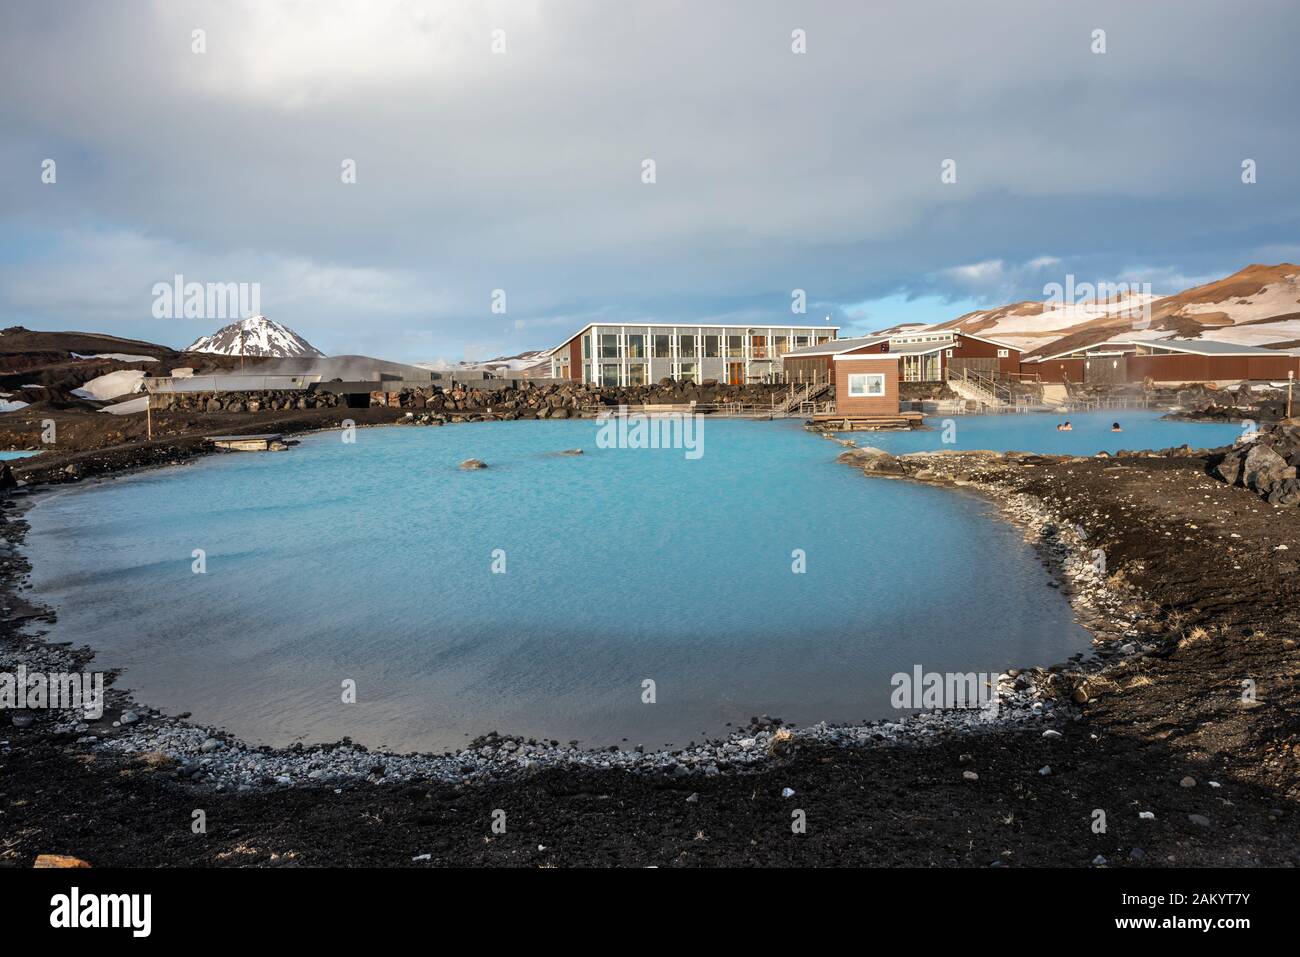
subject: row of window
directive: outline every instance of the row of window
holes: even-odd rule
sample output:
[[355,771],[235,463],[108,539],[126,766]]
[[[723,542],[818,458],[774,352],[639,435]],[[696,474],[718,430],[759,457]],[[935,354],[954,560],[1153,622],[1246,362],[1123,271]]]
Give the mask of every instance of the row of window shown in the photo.
[[[627,368],[627,386],[636,386],[649,384],[649,371],[647,363],[630,363]],[[610,387],[620,387],[620,363],[602,363],[600,367],[600,385]],[[699,384],[700,376],[698,363],[684,363],[680,364],[678,373],[676,377],[678,381],[688,381]]]
[[[627,334],[622,345],[618,333],[601,333],[598,338],[599,358],[654,358],[658,359],[685,358],[743,358],[745,354],[745,335],[689,334]],[[806,335],[786,336],[772,336],[772,356],[781,356],[792,349],[829,341],[829,335]],[[765,357],[768,353],[768,337],[764,335],[751,335],[750,356]],[[582,337],[582,354],[584,359],[591,359],[591,334]],[[677,351],[673,351],[674,339]]]

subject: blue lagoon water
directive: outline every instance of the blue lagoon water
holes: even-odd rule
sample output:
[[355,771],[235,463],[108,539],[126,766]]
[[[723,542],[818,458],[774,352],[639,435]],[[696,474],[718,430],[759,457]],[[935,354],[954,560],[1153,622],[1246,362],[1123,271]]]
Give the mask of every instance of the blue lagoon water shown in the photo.
[[[949,418],[929,416],[924,422],[931,429],[889,433],[845,433],[863,446],[870,445],[898,454],[944,449],[1010,451],[1092,456],[1101,451],[1159,449],[1188,444],[1194,447],[1210,448],[1231,444],[1243,431],[1241,424],[1205,423],[1161,420],[1162,412],[1154,410],[1111,410],[1060,416],[1029,414],[960,415]],[[954,443],[945,444],[942,438],[945,421],[955,423]],[[1073,428],[1068,432],[1058,432],[1055,426],[1068,420]],[[1123,431],[1114,434],[1110,428],[1118,421]]]
[[[1086,647],[1086,636],[1026,543],[981,500],[956,491],[866,478],[834,460],[840,447],[809,435],[793,422],[706,421],[702,457],[690,461],[682,450],[599,449],[596,422],[589,420],[361,430],[349,445],[336,432],[310,436],[288,453],[216,455],[188,465],[46,494],[29,513],[34,592],[59,612],[51,638],[89,643],[98,650],[97,667],[123,667],[122,683],[146,703],[222,726],[256,743],[352,739],[402,750],[455,748],[489,729],[588,744],[684,745],[765,712],[797,723],[850,722],[889,714],[890,676],[919,664],[927,670],[991,671],[1015,665],[1050,664]],[[358,703],[341,702],[343,680],[357,681]],[[872,435],[882,445],[939,435]],[[978,447],[980,423],[967,417],[961,431]],[[1165,424],[1159,445],[1184,441],[1181,432]],[[470,456],[490,463],[482,472],[457,469]],[[641,701],[646,679],[655,681],[656,704]],[[192,572],[196,548],[206,554],[206,573]],[[796,549],[806,555],[806,573],[791,571]],[[1003,416],[998,426],[1023,426],[1030,417]],[[1027,435],[997,445],[1039,447]]]

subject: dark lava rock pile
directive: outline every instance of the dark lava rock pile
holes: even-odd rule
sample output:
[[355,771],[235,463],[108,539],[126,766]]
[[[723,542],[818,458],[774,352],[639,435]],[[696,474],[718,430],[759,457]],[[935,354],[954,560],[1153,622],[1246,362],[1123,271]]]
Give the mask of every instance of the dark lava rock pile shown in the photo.
[[162,411],[216,414],[214,413],[231,413],[235,414],[325,408],[333,408],[340,404],[342,397],[333,393],[321,391],[254,390],[238,392],[200,392],[161,394],[162,405],[154,407]]
[[1202,384],[1181,389],[1170,395],[1154,396],[1158,405],[1171,402],[1183,410],[1170,417],[1204,421],[1240,421],[1244,419],[1260,421],[1279,421],[1286,416],[1285,392],[1281,390],[1254,392],[1248,384],[1243,383],[1235,392],[1215,388]]
[[1255,491],[1273,505],[1300,505],[1300,481],[1297,477],[1297,468],[1300,464],[1300,429],[1293,425],[1280,424],[1258,432],[1253,441],[1242,442],[1225,453],[1220,461],[1213,467],[1211,474],[1232,486],[1241,486]]
[[706,381],[701,384],[665,380],[657,385],[620,388],[601,387],[574,383],[538,385],[529,384],[491,391],[460,385],[444,390],[437,386],[403,391],[389,398],[389,406],[440,414],[453,421],[536,419],[581,417],[619,406],[670,405],[737,403],[768,406],[785,395],[789,387],[781,385],[729,385]]
[[[656,385],[616,388],[574,383],[554,384],[524,384],[501,389],[476,388],[462,383],[445,388],[432,384],[427,387],[405,389],[395,393],[372,393],[369,404],[463,418],[451,421],[472,421],[482,419],[529,419],[578,417],[621,405],[671,405],[737,403],[767,406],[787,395],[789,386],[756,384],[740,386],[707,381],[700,384],[665,379]],[[164,411],[202,413],[248,413],[340,407],[343,397],[320,389],[303,392],[207,392],[179,393],[167,396],[162,407]]]

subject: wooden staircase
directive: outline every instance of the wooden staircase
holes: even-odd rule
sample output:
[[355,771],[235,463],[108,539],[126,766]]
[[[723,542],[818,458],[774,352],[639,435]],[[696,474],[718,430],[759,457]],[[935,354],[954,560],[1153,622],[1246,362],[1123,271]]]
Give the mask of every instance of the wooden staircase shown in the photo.
[[778,405],[779,411],[774,411],[774,415],[789,416],[807,414],[807,403],[815,403],[830,390],[831,385],[828,381],[819,383],[806,383],[801,387],[797,384],[792,384],[790,394]]

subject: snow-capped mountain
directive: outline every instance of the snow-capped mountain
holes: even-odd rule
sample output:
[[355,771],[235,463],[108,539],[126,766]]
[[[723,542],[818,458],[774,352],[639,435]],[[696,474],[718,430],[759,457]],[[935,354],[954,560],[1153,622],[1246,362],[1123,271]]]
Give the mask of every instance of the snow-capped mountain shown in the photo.
[[233,356],[243,355],[248,356],[290,358],[325,356],[292,330],[262,315],[259,315],[224,326],[211,335],[200,337],[183,351],[189,352],[212,353]]
[[1061,303],[1027,301],[970,313],[936,325],[932,329],[953,329],[1006,341],[1030,354],[1073,348],[1120,336],[1136,339],[1178,337],[1282,348],[1300,346],[1300,266],[1284,263],[1273,266],[1253,264],[1227,277],[1165,297],[1132,292],[1106,299]]

